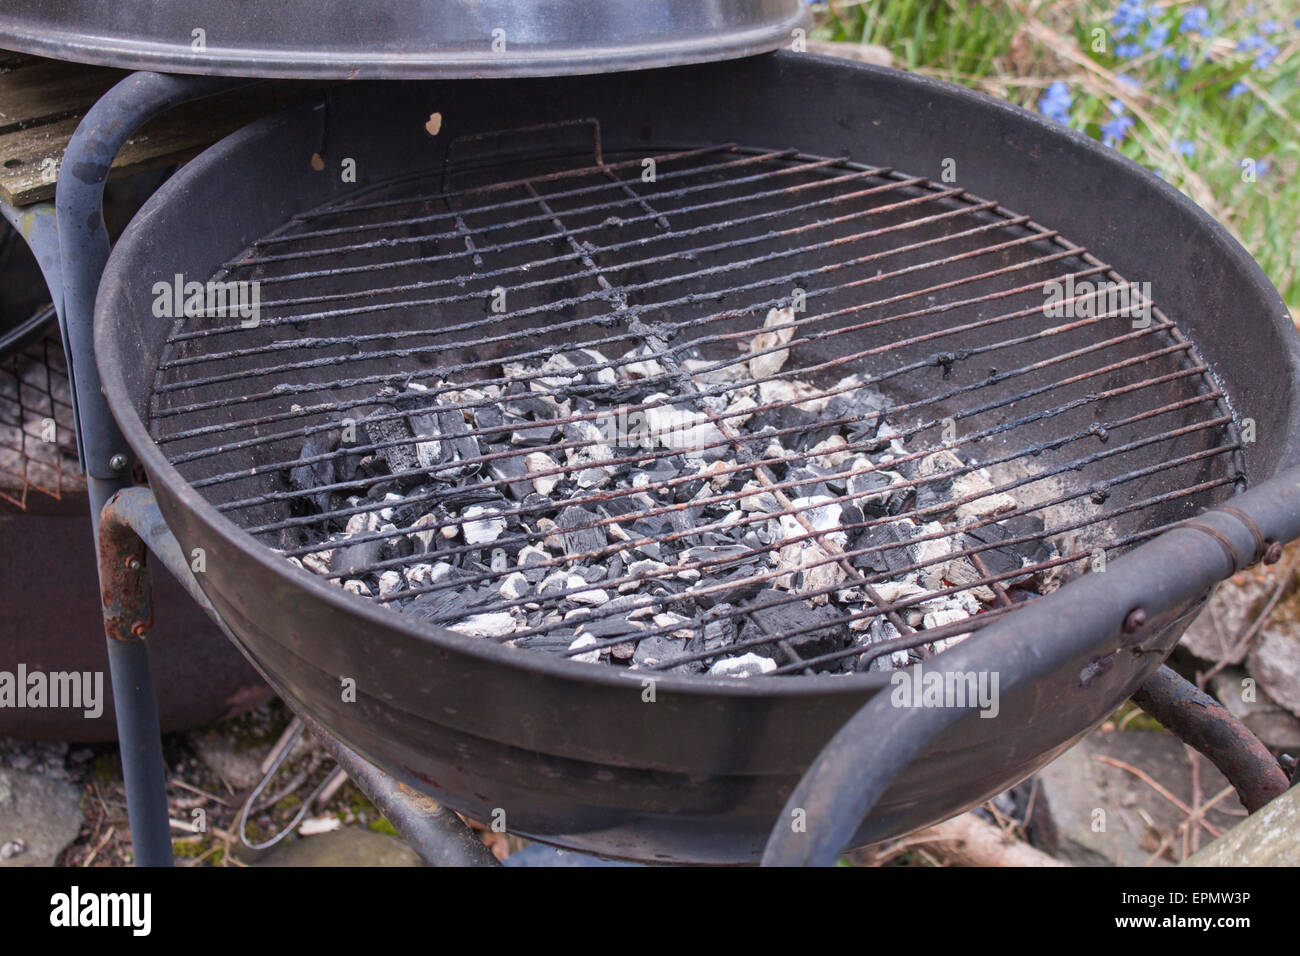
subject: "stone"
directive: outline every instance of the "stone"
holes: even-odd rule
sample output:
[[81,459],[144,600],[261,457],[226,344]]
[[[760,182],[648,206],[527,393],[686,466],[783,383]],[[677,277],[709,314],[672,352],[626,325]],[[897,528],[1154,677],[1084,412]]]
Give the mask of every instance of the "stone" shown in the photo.
[[[1131,773],[1094,758],[1103,755],[1140,768],[1186,804],[1191,802],[1191,768],[1186,745],[1170,734],[1148,731],[1099,730],[1092,733],[1039,772],[1040,794],[1056,835],[1053,845],[1043,848],[1058,858],[1078,865],[1146,866],[1163,837],[1173,832],[1183,818],[1183,813]],[[1240,818],[1229,814],[1242,808],[1232,793],[1207,812],[1206,820],[1221,831],[1232,827]],[[1203,798],[1207,800],[1229,784],[1208,761],[1201,759],[1199,771]],[[1174,861],[1163,855],[1155,865],[1168,865]],[[1175,852],[1181,849],[1181,837],[1172,843]]]
[[1256,681],[1252,694],[1247,691],[1248,672],[1240,668],[1228,667],[1213,676],[1209,686],[1212,693],[1232,715],[1240,720],[1272,750],[1300,755],[1300,719],[1272,699]]
[[1300,714],[1300,628],[1295,615],[1300,608],[1300,597],[1293,595],[1280,603],[1261,630],[1247,659],[1248,670],[1270,697],[1294,714]]
[[1255,867],[1300,867],[1300,788],[1293,787],[1248,817],[1185,861],[1183,865],[1194,867],[1246,866]]
[[0,859],[0,867],[53,867],[58,856],[78,836],[83,818],[80,789],[67,781],[54,779],[46,774],[28,773],[12,769],[0,769],[0,847],[6,848]]

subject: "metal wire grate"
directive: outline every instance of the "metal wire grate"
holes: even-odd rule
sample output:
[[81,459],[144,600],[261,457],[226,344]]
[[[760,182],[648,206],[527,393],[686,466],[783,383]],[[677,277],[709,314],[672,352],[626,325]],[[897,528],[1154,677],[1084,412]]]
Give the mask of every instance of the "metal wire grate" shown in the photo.
[[62,344],[57,329],[45,336],[0,357],[0,498],[22,509],[28,508],[32,492],[55,499],[85,484],[78,465],[71,395]]
[[[904,649],[921,655],[1008,612],[1031,595],[1014,585],[1028,574],[1077,573],[1226,495],[1242,477],[1237,434],[1221,393],[1175,325],[1145,298],[1114,309],[1082,282],[1124,283],[1108,266],[1054,231],[955,187],[839,159],[724,145],[604,158],[596,132],[595,163],[567,157],[460,166],[381,185],[294,219],[226,265],[215,279],[260,284],[257,321],[201,315],[177,319],[156,378],[150,413],[154,438],[190,483],[259,540],[303,562],[348,530],[348,545],[413,539],[413,528],[366,517],[415,506],[429,509],[420,541],[464,528],[464,505],[491,498],[505,531],[487,546],[439,539],[438,559],[457,564],[454,580],[410,580],[374,598],[384,604],[476,588],[480,599],[432,622],[451,626],[466,615],[555,607],[592,587],[579,581],[544,595],[482,597],[519,568],[488,559],[489,550],[537,548],[542,572],[606,563],[605,590],[633,584],[631,598],[581,610],[582,623],[640,615],[641,625],[563,652],[576,657],[735,619],[755,623],[728,651],[775,645],[782,656],[775,674],[857,669]],[[819,529],[806,478],[789,476],[815,453],[809,433],[862,422],[831,399],[887,395],[889,494],[911,495],[905,513],[868,516]],[[608,419],[589,399],[616,400],[633,364],[639,369],[619,413],[649,415],[682,407],[710,436],[690,449],[712,462],[706,476],[689,468],[616,490],[574,483],[594,462],[581,453],[608,442],[585,427]],[[551,395],[556,375],[544,363],[586,347],[601,357],[564,385],[565,401],[529,423],[545,432],[544,442],[497,447],[520,423],[493,422],[491,387]],[[958,548],[951,529],[910,536],[917,559],[876,572],[860,560],[892,550],[860,535],[907,520],[916,523],[1000,493],[1015,506],[966,516]],[[788,518],[798,527],[747,555],[691,556],[682,545],[723,524],[759,527]],[[823,564],[839,567],[830,585],[780,591],[779,549],[815,541]],[[414,392],[437,423],[418,440],[466,452],[411,464],[411,436],[388,437],[383,425],[407,419]],[[862,591],[861,610],[769,628],[766,613],[780,604],[809,608],[846,587]],[[981,590],[988,605],[972,617],[918,631],[908,620],[935,598]],[[614,443],[599,467],[651,469],[680,451]],[[888,619],[897,637],[829,649],[808,637]],[[959,557],[978,573],[900,594],[895,581]],[[325,572],[335,583],[414,566],[424,555],[392,552],[363,566]],[[754,432],[745,422],[808,404],[815,387],[818,421]],[[976,470],[991,481],[965,497],[934,500],[926,492]],[[568,617],[515,628],[505,639],[524,646],[572,623]],[[647,578],[629,564],[651,547],[667,546],[675,558]],[[362,455],[410,466],[351,478],[340,468]],[[989,557],[1011,545],[1037,556],[1017,569],[989,569]],[[595,549],[545,549],[558,535],[601,530]],[[1045,289],[1065,280],[1071,315],[1044,316]],[[564,483],[544,500],[507,489],[540,478]],[[592,520],[561,528],[539,517],[578,507]],[[541,451],[555,464],[522,477],[516,460]],[[359,408],[369,408],[360,436],[332,447]],[[917,468],[945,449],[959,455],[943,474]],[[880,453],[875,432],[837,450]],[[324,478],[308,494],[293,478],[305,468]],[[738,506],[761,493],[776,506],[750,514]],[[670,666],[718,655],[700,644]],[[638,519],[663,519],[659,532],[629,531]],[[764,559],[737,579],[729,570],[753,555]],[[780,355],[774,371],[756,372],[752,359]],[[870,458],[846,480],[886,470]],[[730,404],[743,388],[759,396],[742,408]],[[946,550],[926,558],[924,543],[943,539]],[[399,502],[375,493],[405,482]],[[843,491],[832,502],[852,504],[866,493]]]

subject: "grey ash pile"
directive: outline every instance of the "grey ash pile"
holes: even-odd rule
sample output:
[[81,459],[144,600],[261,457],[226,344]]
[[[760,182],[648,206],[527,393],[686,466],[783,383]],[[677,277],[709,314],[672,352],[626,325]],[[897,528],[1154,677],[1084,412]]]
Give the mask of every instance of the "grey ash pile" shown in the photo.
[[287,477],[299,515],[322,514],[310,537],[281,543],[296,563],[354,593],[460,633],[593,663],[733,676],[781,673],[840,673],[902,666],[963,638],[977,615],[1054,588],[1059,561],[1040,518],[995,485],[989,473],[952,451],[911,449],[889,420],[889,401],[854,375],[820,388],[786,370],[795,322],[790,312],[774,310],[736,358],[718,361],[688,351],[666,352],[644,344],[615,357],[582,346],[500,366],[500,377],[470,385],[427,379],[383,390],[339,428],[315,433]]

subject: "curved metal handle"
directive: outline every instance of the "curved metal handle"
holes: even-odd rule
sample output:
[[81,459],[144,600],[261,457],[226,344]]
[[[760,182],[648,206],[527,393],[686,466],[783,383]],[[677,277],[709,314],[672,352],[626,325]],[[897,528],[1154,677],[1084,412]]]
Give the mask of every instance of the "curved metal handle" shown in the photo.
[[[1095,653],[1141,618],[1148,620],[1186,608],[1221,581],[1261,559],[1277,560],[1281,544],[1300,537],[1300,467],[1293,467],[1274,478],[1174,528],[1111,563],[1108,573],[1087,575],[997,621],[926,665],[928,670],[953,673],[997,669],[1003,691],[1040,680],[1059,660]],[[832,865],[886,789],[926,747],[970,712],[961,708],[909,708],[900,715],[888,692],[877,692],[830,741],[797,784],[771,834],[762,859],[763,865]],[[1035,635],[1053,634],[1051,654],[1031,638]],[[807,825],[797,830],[788,823],[799,818]]]

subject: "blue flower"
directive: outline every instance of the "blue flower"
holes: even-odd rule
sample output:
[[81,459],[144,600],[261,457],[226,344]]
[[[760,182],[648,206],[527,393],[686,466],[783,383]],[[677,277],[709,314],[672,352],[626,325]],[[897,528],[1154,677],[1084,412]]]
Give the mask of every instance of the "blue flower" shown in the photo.
[[1169,31],[1168,27],[1163,24],[1157,24],[1152,28],[1145,41],[1146,48],[1153,51],[1162,48],[1168,40]]
[[1252,65],[1253,69],[1258,70],[1265,70],[1272,65],[1279,53],[1279,48],[1273,44],[1267,44],[1258,54]]
[[1268,20],[1260,22],[1259,27],[1260,33],[1264,35],[1270,35],[1279,31],[1280,27],[1276,20]]
[[1126,108],[1122,101],[1117,98],[1113,98],[1108,104],[1107,108],[1113,116],[1120,116],[1124,114],[1126,110]]
[[1104,144],[1113,147],[1125,138],[1134,125],[1134,121],[1131,117],[1125,115],[1116,117],[1107,123],[1100,126]]
[[1121,59],[1131,59],[1140,55],[1142,51],[1142,47],[1136,43],[1121,43],[1116,46],[1116,56]]
[[1128,74],[1117,74],[1116,80],[1130,89],[1135,90],[1140,89],[1141,85],[1140,81],[1136,78]]
[[1236,43],[1236,49],[1241,52],[1251,51],[1264,46],[1266,42],[1263,37],[1258,34],[1250,34]]
[[1180,26],[1181,32],[1191,32],[1204,33],[1208,23],[1208,10],[1203,6],[1193,6],[1184,13]]
[[1227,94],[1227,99],[1234,99],[1248,91],[1247,85],[1242,81],[1237,81],[1231,88]]
[[1192,61],[1190,57],[1185,54],[1178,59],[1178,66],[1180,70],[1185,71],[1189,70],[1192,65]]
[[1192,140],[1184,139],[1174,139],[1171,144],[1171,148],[1177,153],[1185,157],[1189,157],[1195,154],[1196,150],[1196,145]]
[[1178,86],[1178,81],[1176,77],[1170,75],[1164,82],[1163,86],[1166,92],[1172,92],[1176,90]]
[[1058,80],[1053,82],[1039,99],[1038,107],[1041,113],[1048,118],[1064,125],[1069,125],[1069,111],[1072,105],[1072,97],[1066,83]]
[[1144,0],[1121,0],[1111,18],[1111,23],[1116,29],[1116,35],[1122,39],[1136,37],[1140,28],[1148,25],[1151,17],[1151,12]]

